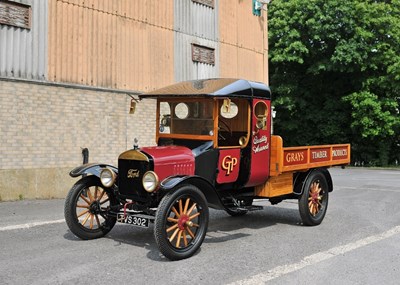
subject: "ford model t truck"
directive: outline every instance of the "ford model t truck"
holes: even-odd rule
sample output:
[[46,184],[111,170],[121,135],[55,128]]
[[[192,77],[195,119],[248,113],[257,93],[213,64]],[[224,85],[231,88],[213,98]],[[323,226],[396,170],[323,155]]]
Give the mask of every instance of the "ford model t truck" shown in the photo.
[[286,199],[298,199],[300,216],[303,224],[311,226],[320,224],[326,214],[328,203],[328,195],[333,189],[332,179],[327,169],[331,166],[348,164],[350,160],[350,144],[291,147],[283,147],[282,137],[271,135],[271,91],[265,84],[236,79],[210,79],[185,82],[140,95],[140,99],[157,101],[156,122],[156,146],[148,147],[135,146],[118,157],[118,166],[102,164],[86,164],[71,170],[71,177],[83,176],[70,190],[65,203],[65,219],[72,233],[83,239],[92,239],[102,237],[112,229],[116,222],[126,223],[141,227],[148,227],[153,222],[155,240],[162,254],[170,260],[177,260],[190,257],[199,249],[206,235],[209,219],[209,208],[224,210],[230,215],[239,216],[263,207],[252,205],[256,199],[267,199],[274,205]]

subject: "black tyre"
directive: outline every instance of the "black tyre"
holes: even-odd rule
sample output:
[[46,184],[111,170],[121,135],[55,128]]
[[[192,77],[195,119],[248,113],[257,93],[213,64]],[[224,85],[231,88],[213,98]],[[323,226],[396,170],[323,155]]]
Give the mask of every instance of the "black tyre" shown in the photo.
[[116,222],[116,218],[109,216],[110,207],[117,204],[115,197],[105,190],[97,176],[88,176],[79,180],[70,190],[66,198],[64,210],[64,214],[66,222],[70,230],[78,237],[85,240],[102,237],[112,229]]
[[154,230],[155,239],[161,253],[170,260],[179,260],[187,258],[193,255],[200,247],[205,237],[208,227],[209,211],[206,199],[203,193],[196,187],[192,185],[181,185],[163,197],[160,203],[156,214]]
[[320,171],[315,171],[310,174],[305,182],[304,190],[300,199],[299,200],[299,209],[301,218],[304,225],[311,226],[319,225],[324,218],[327,210],[328,204],[328,194],[329,190],[327,181],[325,177]]

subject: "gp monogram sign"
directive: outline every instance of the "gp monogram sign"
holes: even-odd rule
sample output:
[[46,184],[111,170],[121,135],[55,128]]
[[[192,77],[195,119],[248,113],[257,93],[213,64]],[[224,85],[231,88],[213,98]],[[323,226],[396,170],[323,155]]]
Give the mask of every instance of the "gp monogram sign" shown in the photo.
[[233,158],[229,155],[228,155],[224,157],[222,163],[222,170],[223,168],[226,172],[226,175],[229,176],[233,170],[233,169],[237,164],[237,158],[233,157]]
[[218,165],[217,183],[226,183],[235,182],[238,178],[239,174],[240,162],[240,149],[230,149],[228,150],[221,150],[220,153]]

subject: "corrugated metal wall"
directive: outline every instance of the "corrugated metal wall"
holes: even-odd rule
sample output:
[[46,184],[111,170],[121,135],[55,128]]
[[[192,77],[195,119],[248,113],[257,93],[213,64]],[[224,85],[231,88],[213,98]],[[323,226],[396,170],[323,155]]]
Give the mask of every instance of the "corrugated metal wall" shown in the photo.
[[[157,88],[178,81],[211,77],[236,77],[267,82],[268,74],[266,16],[258,17],[252,15],[252,0],[215,0],[213,8],[188,0],[134,0],[19,0],[15,2],[32,5],[32,30],[0,25],[0,76],[45,80],[111,88],[145,91]],[[215,65],[193,62],[191,54],[191,43],[215,49]]]
[[220,24],[220,58],[221,62],[220,73],[220,77],[235,77],[264,82],[268,82],[268,72],[267,33],[265,19],[266,21],[265,11],[262,12],[263,17],[257,17],[252,14],[252,0],[220,0],[219,3],[220,16],[219,14]]
[[18,0],[13,2],[31,5],[31,29],[19,28],[0,24],[0,76],[28,79],[44,80],[47,76],[47,22],[48,0]]
[[[196,3],[190,0],[174,0],[174,43],[175,47],[174,52],[175,58],[174,62],[175,80],[177,82],[186,80],[207,78],[219,76],[219,66],[220,62],[219,57],[218,35],[219,31],[218,26],[218,1],[215,1],[214,9],[205,5]],[[193,43],[215,49],[215,65],[193,62],[191,45]]]
[[69,82],[92,86],[145,91],[173,83],[173,6],[173,1],[143,0],[139,1],[125,0],[49,0],[50,17],[49,22],[49,81]]

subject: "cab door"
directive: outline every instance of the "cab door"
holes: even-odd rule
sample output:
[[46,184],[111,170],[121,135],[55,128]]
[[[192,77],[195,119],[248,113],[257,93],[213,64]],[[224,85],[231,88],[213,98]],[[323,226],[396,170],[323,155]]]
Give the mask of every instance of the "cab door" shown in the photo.
[[254,99],[252,103],[251,122],[251,144],[251,149],[250,154],[251,158],[250,163],[250,169],[249,178],[245,186],[250,187],[262,184],[268,179],[270,168],[270,143],[271,135],[270,100]]
[[248,99],[230,98],[232,99],[227,98],[223,99],[219,99],[216,105],[218,114],[217,119],[218,124],[217,129],[218,134],[217,142],[219,154],[218,167],[218,172],[216,181],[218,184],[241,183],[237,180],[242,181],[243,171],[246,169],[241,166],[245,163],[242,152],[249,143],[250,137],[250,120],[251,106]]

